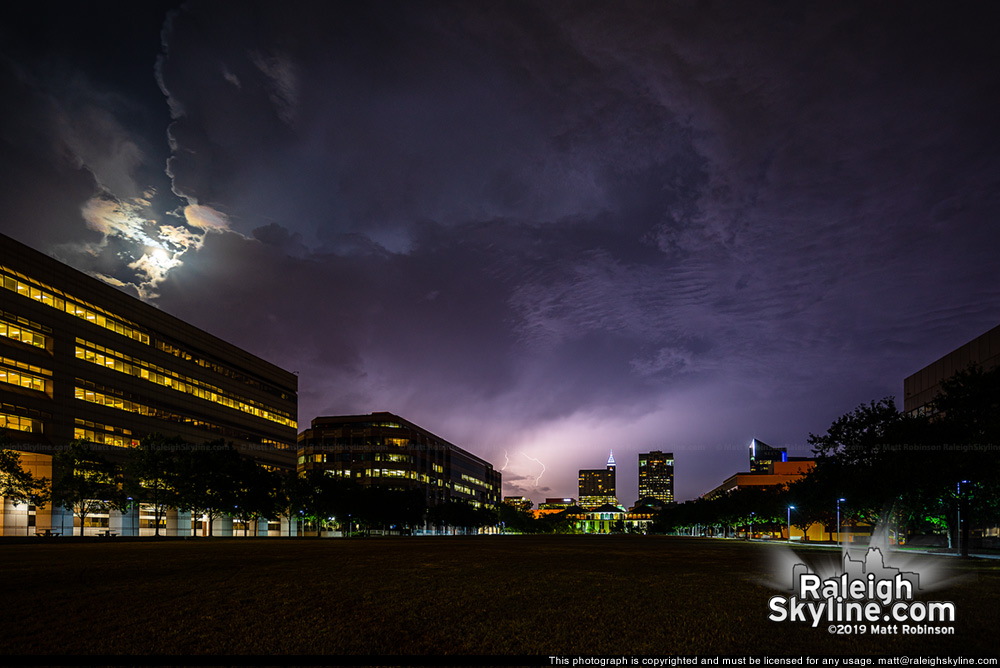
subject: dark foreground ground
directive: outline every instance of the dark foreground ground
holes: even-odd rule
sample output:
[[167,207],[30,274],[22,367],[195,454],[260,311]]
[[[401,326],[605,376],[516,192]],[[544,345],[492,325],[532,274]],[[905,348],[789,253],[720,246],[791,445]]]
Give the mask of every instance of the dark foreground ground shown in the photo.
[[[763,582],[791,576],[776,561],[787,549],[780,545],[686,538],[611,536],[500,536],[368,539],[231,539],[152,542],[60,543],[58,539],[35,543],[0,543],[3,584],[0,605],[0,654],[506,654],[510,655],[643,654],[904,654],[910,656],[1000,654],[1000,561],[910,556],[921,564],[940,564],[950,584],[921,598],[956,603],[956,636],[830,635],[827,626],[769,622],[768,599],[777,593]],[[833,552],[798,548],[798,559],[834,558]]]

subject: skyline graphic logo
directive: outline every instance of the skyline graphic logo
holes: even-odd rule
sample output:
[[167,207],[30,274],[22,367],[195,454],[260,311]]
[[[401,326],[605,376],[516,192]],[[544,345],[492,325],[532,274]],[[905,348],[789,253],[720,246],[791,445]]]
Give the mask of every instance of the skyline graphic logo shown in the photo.
[[840,571],[821,575],[800,561],[792,566],[790,587],[783,588],[786,593],[773,596],[768,600],[769,620],[774,622],[809,623],[814,629],[826,622],[829,633],[847,635],[855,634],[896,635],[954,634],[956,616],[955,603],[944,601],[923,601],[915,598],[921,591],[920,573],[915,570],[909,571],[886,565],[882,549],[870,546],[860,559],[854,558],[849,551],[844,551]]

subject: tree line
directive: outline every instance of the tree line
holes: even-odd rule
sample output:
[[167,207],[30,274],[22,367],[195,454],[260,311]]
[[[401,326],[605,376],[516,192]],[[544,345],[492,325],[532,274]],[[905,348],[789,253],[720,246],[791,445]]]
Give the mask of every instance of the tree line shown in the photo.
[[[662,509],[651,530],[670,534],[699,527],[711,533],[779,531],[788,523],[804,532],[819,522],[831,536],[837,530],[837,508],[842,526],[889,524],[902,541],[914,534],[941,534],[967,552],[971,527],[1000,525],[1000,368],[989,371],[973,366],[942,383],[942,390],[923,415],[902,414],[891,397],[864,404],[834,421],[825,434],[808,436],[816,464],[804,477],[786,486],[742,488],[713,500],[700,499]],[[534,520],[530,514],[503,503],[497,508],[475,508],[458,500],[428,508],[422,491],[363,486],[313,470],[303,475],[266,470],[221,441],[194,447],[179,438],[145,437],[121,464],[109,461],[89,443],[79,440],[54,455],[55,480],[36,479],[21,468],[17,453],[0,448],[0,494],[16,502],[70,507],[83,525],[88,515],[141,503],[152,509],[157,536],[166,509],[189,510],[212,521],[226,515],[255,526],[261,518],[293,517],[319,528],[338,525],[349,530],[404,529],[424,524],[470,528],[499,525],[517,533],[570,532],[573,524],[559,514]]]
[[138,446],[127,450],[119,463],[87,441],[76,441],[53,455],[54,480],[34,477],[21,466],[18,452],[0,448],[0,494],[15,503],[69,508],[80,520],[81,536],[88,516],[112,510],[127,511],[144,504],[153,517],[154,534],[159,536],[166,513],[171,508],[205,518],[211,537],[215,520],[227,516],[242,522],[245,535],[263,519],[292,518],[317,530],[339,528],[347,533],[390,529],[405,532],[428,523],[440,527],[478,528],[497,524],[496,510],[455,500],[428,508],[423,490],[363,486],[350,479],[334,477],[316,469],[300,475],[293,471],[270,470],[243,456],[224,440],[194,446],[182,439],[154,434],[140,440]]
[[942,383],[941,391],[924,414],[912,415],[900,412],[891,397],[864,404],[835,420],[825,434],[808,436],[816,464],[804,477],[784,487],[743,488],[713,500],[699,499],[662,510],[654,527],[659,532],[679,532],[702,526],[712,533],[730,530],[779,531],[787,522],[803,531],[820,522],[831,534],[836,531],[838,499],[842,523],[846,526],[885,524],[903,541],[915,534],[942,534],[951,546],[957,540],[967,554],[971,528],[1000,525],[1000,368],[988,371],[974,365]]

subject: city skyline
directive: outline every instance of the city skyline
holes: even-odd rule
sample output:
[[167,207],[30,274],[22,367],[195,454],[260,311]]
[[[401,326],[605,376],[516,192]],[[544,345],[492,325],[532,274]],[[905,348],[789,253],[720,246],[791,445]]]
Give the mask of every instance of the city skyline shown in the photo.
[[936,4],[709,6],[635,2],[612,6],[553,2],[482,6],[433,2],[338,5],[251,3],[241,7],[195,2],[40,4],[13,10],[0,29],[0,86],[6,101],[0,159],[1,232],[299,376],[299,427],[318,416],[391,411],[487,460],[503,473],[503,495],[574,496],[579,469],[617,453],[620,501],[635,500],[638,453],[673,452],[676,501],[696,498],[746,466],[747,445],[756,438],[795,457],[810,455],[806,439],[860,404],[892,394],[902,408],[903,379],[1000,322],[994,251],[1000,241],[1000,155],[997,44],[979,5],[958,14]]

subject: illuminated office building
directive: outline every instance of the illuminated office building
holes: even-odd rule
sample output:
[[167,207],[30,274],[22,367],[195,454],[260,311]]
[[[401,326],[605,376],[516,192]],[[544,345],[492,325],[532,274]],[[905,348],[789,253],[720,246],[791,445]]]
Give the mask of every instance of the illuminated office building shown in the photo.
[[663,503],[674,503],[674,459],[672,453],[664,453],[660,451],[651,451],[650,453],[639,453],[638,482],[638,493],[639,499],[654,498]]
[[613,452],[611,452],[605,469],[580,470],[578,479],[579,491],[579,505],[585,509],[593,509],[606,504],[617,505],[616,490],[616,467]]
[[753,439],[749,446],[750,471],[756,473],[766,473],[774,463],[787,462],[788,460],[786,448],[775,448],[757,439]]
[[352,479],[361,485],[403,490],[416,489],[423,491],[427,505],[432,506],[454,500],[467,502],[474,506],[496,507],[501,497],[501,473],[486,461],[396,415],[385,411],[365,415],[318,417],[298,437],[298,469],[300,473],[318,469],[339,477]]
[[575,505],[577,500],[567,497],[547,497],[543,503],[539,504],[538,508],[532,511],[533,515],[536,519],[549,515],[558,514]]
[[[52,480],[52,450],[81,438],[108,447],[109,458],[123,460],[144,435],[156,432],[198,443],[223,439],[264,466],[293,470],[296,434],[297,382],[296,376],[22,244],[0,234],[0,427],[6,428],[7,448],[19,451],[26,468]],[[72,532],[74,518],[65,510],[16,507],[4,500],[2,524],[4,535],[31,533],[31,527]],[[128,533],[143,522],[125,521],[115,512],[95,519],[96,525]],[[175,512],[168,515],[168,529],[181,533],[191,517]]]
[[751,487],[764,487],[781,486],[795,481],[806,475],[815,465],[815,460],[804,458],[791,458],[791,461],[779,461],[771,462],[766,469],[759,469],[755,471],[737,473],[728,477],[722,484],[702,496],[707,499],[714,499],[736,490]]

